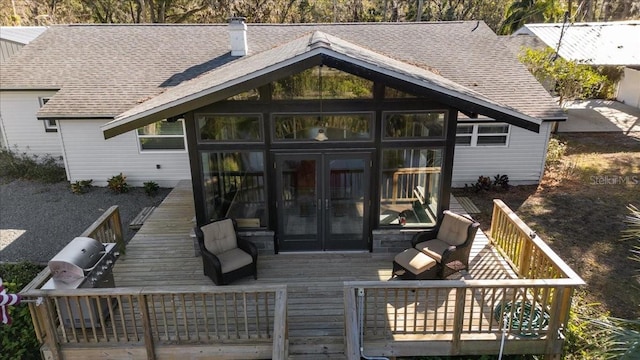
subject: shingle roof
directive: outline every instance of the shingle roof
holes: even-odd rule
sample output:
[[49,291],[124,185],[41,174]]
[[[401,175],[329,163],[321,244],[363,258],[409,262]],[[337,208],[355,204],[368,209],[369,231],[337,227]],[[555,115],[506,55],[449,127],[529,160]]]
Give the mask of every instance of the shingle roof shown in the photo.
[[[167,89],[228,63],[241,60],[229,55],[227,24],[212,25],[75,25],[53,26],[27,46],[9,62],[0,66],[0,90],[25,89],[61,89],[40,111],[39,118],[76,118],[97,117],[112,118],[162,93]],[[559,118],[564,116],[553,100],[484,23],[472,22],[327,24],[249,24],[247,32],[249,51],[247,58],[316,31],[321,31],[363,48],[372,50],[376,53],[417,67],[430,68],[448,80],[470,89],[497,103],[512,107],[523,113],[536,118]]]
[[595,65],[621,65],[636,66],[640,65],[640,21],[623,21],[619,22],[600,22],[565,24],[560,23],[542,24],[527,24],[513,34],[534,34],[549,46],[554,49],[558,48],[558,43],[562,33],[562,38],[558,53],[563,58]]
[[515,56],[519,56],[522,52],[524,48],[530,48],[540,50],[542,50],[548,47],[544,42],[534,35],[529,35],[524,34],[520,35],[511,35],[499,36],[499,41],[501,41]]
[[28,44],[44,32],[47,28],[43,26],[17,26],[13,27],[9,26],[2,26],[0,29],[0,39],[20,44]]

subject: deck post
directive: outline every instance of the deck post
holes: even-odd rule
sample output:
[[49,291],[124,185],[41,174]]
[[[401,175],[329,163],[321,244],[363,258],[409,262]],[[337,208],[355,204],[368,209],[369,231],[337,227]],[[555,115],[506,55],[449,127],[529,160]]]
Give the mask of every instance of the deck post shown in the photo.
[[54,321],[52,316],[53,310],[51,307],[51,301],[48,299],[44,299],[43,303],[39,306],[37,308],[40,314],[40,318],[44,320],[45,331],[44,344],[41,349],[42,354],[46,360],[58,360],[62,359],[56,330],[54,326]]
[[273,337],[272,359],[288,359],[288,325],[287,318],[287,290],[286,286],[275,291],[275,305],[274,314]]
[[452,350],[451,355],[456,355],[460,353],[460,341],[463,325],[464,316],[465,308],[465,298],[466,290],[463,288],[456,289],[456,294],[455,307],[456,311],[454,315],[454,320],[452,338]]
[[354,287],[346,286],[344,288],[345,332],[345,354],[348,360],[360,360],[359,345],[359,331],[356,301],[355,291]]
[[558,340],[560,328],[565,318],[562,313],[565,307],[563,303],[566,301],[565,291],[568,290],[563,286],[559,286],[554,289],[555,291],[553,298],[553,304],[550,309],[551,313],[550,321],[548,325],[548,329],[545,353],[545,358],[547,357],[554,358],[552,357],[561,353],[562,341]]
[[148,307],[145,295],[139,293],[138,300],[139,310],[141,314],[143,326],[145,347],[148,360],[155,360],[155,352],[153,339],[151,325],[149,315]]

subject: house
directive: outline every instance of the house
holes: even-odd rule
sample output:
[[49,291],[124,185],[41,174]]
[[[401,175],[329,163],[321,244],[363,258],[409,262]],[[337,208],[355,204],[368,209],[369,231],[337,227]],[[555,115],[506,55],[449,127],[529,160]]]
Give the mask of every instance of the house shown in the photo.
[[[5,62],[27,44],[33,40],[45,31],[47,27],[8,27],[2,26],[0,29],[0,64]],[[2,127],[0,125],[0,149],[7,147],[4,139]]]
[[551,123],[566,119],[551,97],[483,22],[323,24],[246,24],[236,17],[227,25],[80,25],[53,26],[1,68],[1,117],[8,143],[29,151],[62,156],[69,181],[90,179],[103,186],[108,178],[122,172],[133,186],[150,180],[172,187],[181,179],[192,179],[197,224],[203,224],[214,218],[231,217],[255,236],[264,238],[263,247],[271,251],[350,250],[385,251],[385,237],[407,228],[431,227],[449,203],[450,187],[475,182],[479,175],[508,174],[512,185],[537,183],[542,176]]
[[616,97],[618,101],[640,109],[640,50],[640,20],[632,21],[572,23],[527,24],[513,34],[513,36],[526,35],[534,35],[550,47],[557,50],[558,54],[565,59],[587,64],[599,66],[624,66],[624,74],[618,85]]

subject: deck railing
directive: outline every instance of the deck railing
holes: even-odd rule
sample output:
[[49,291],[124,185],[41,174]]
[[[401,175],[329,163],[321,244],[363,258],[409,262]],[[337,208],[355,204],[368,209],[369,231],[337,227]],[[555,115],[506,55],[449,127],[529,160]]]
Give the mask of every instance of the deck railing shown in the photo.
[[443,280],[408,282],[346,282],[344,286],[346,329],[346,350],[348,359],[359,359],[361,346],[365,355],[382,356],[453,355],[474,354],[497,354],[504,340],[504,353],[527,354],[544,354],[551,358],[560,358],[574,288],[585,284],[581,278],[570,268],[510,210],[497,199],[493,213],[491,239],[500,250],[519,278],[500,280]]
[[[225,359],[227,353],[236,358],[266,358],[283,359],[287,357],[287,292],[286,285],[227,287],[201,286],[179,287],[108,288],[41,290],[42,285],[52,276],[47,266],[20,293],[24,299],[38,301],[29,303],[35,334],[42,345],[42,351],[46,359],[84,359],[108,354],[113,358],[143,358],[152,359],[166,354],[180,355],[188,358],[199,353],[216,354],[216,358]],[[118,207],[113,206],[80,235],[94,238],[102,242],[115,242],[124,250],[124,243]]]
[[60,290],[31,290],[22,294],[25,298],[40,299],[40,305],[31,304],[34,326],[39,337],[44,344],[43,353],[55,359],[85,358],[99,353],[92,353],[88,345],[100,351],[107,349],[112,357],[154,358],[168,353],[183,354],[187,359],[193,351],[219,355],[222,359],[227,352],[243,358],[286,358],[286,308],[287,294],[286,285],[260,286],[241,286],[217,287],[213,286],[130,288]]

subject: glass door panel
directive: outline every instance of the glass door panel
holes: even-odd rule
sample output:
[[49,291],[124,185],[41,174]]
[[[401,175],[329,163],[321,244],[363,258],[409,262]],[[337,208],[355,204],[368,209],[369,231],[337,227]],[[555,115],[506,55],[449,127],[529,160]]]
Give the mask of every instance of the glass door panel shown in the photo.
[[317,210],[321,209],[319,178],[320,170],[320,155],[313,154],[309,155],[276,155],[276,171],[278,222],[278,236],[280,250],[286,251],[301,250],[322,250],[322,241],[320,227],[321,213]]
[[325,158],[325,167],[327,175],[325,179],[325,190],[326,232],[324,246],[324,250],[363,250],[368,248],[368,241],[369,198],[370,160],[369,154],[327,154]]
[[369,220],[370,157],[368,153],[343,154],[335,153],[319,153],[317,154],[276,154],[276,165],[278,233],[279,249],[285,251],[364,250],[368,249]]

